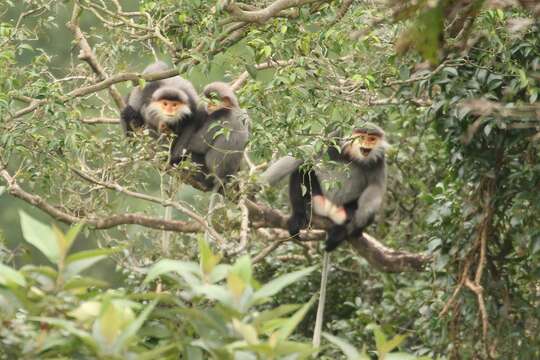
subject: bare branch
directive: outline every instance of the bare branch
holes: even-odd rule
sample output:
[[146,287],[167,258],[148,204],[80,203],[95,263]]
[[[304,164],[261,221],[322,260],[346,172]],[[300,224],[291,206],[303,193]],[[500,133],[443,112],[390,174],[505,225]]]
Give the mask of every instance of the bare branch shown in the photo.
[[119,119],[115,118],[103,117],[95,117],[97,118],[83,119],[80,121],[84,123],[87,124],[119,124]]
[[[258,64],[254,66],[257,70],[261,70],[279,66],[285,66],[294,64],[296,60],[279,60],[278,61],[268,60],[267,62]],[[249,71],[244,71],[237,79],[233,81],[230,85],[235,91],[239,89],[246,82],[249,77]]]
[[[88,63],[92,69],[98,76],[98,78],[104,80],[108,77],[105,71],[98,61],[84,34],[83,34],[79,25],[79,18],[82,11],[77,1],[74,5],[71,20],[67,23],[67,27],[72,31],[80,49],[80,53],[78,58]],[[125,105],[121,95],[114,86],[110,86],[109,91],[118,108],[123,109]]]

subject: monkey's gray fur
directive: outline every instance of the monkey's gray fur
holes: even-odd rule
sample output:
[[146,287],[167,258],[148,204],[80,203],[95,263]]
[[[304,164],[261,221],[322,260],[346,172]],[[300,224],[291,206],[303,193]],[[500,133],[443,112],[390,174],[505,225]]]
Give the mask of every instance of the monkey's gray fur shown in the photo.
[[[145,125],[156,132],[162,120],[170,127],[173,132],[177,133],[181,132],[182,122],[197,122],[196,114],[199,98],[195,89],[191,82],[179,76],[174,77],[158,80],[148,82],[143,89],[136,87],[129,93],[126,99],[127,107],[122,111],[121,120],[121,124],[125,133],[129,136],[133,129]],[[157,108],[152,106],[152,101],[156,101],[162,99],[179,100],[188,105],[190,109],[183,109],[176,117],[163,116],[162,112]],[[169,70],[170,66],[160,60],[144,68],[143,74],[155,73]]]
[[250,120],[247,112],[239,107],[238,101],[232,89],[228,84],[221,82],[214,82],[204,87],[203,94],[208,98],[212,93],[216,93],[222,102],[228,102],[229,108],[221,108],[213,113],[208,106],[198,110],[204,119],[202,125],[194,135],[185,148],[175,143],[171,148],[171,164],[181,162],[185,155],[190,154],[193,161],[201,165],[201,176],[197,179],[210,189],[217,183],[223,185],[231,175],[235,174],[239,170],[243,157],[243,153],[249,138],[249,126]]
[[[288,223],[289,231],[293,237],[309,223],[308,215],[313,196],[321,195],[337,207],[345,209],[346,215],[345,224],[338,223],[329,231],[326,246],[327,251],[332,250],[348,237],[360,235],[364,228],[372,223],[376,214],[381,207],[386,185],[385,149],[387,144],[384,138],[384,131],[379,127],[373,124],[367,124],[355,129],[355,131],[362,131],[382,137],[379,145],[371,150],[368,155],[364,155],[361,150],[356,147],[350,139],[342,139],[340,145],[342,151],[338,151],[333,146],[328,149],[329,158],[334,161],[327,164],[317,164],[310,169],[305,170],[300,168],[304,161],[288,155],[279,159],[264,172],[261,177],[263,182],[273,185],[285,177],[289,175],[289,194],[293,213]],[[308,194],[302,194],[302,184],[308,189]]]

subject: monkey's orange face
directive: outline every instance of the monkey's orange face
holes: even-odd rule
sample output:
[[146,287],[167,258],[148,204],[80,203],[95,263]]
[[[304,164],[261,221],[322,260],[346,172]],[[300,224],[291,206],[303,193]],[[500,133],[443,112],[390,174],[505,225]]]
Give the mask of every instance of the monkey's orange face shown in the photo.
[[356,158],[361,158],[369,156],[369,155],[373,149],[380,145],[382,138],[381,136],[373,134],[369,134],[365,132],[360,132],[358,131],[353,133],[353,135],[348,151],[350,155]]
[[177,117],[179,113],[182,113],[184,109],[182,108],[186,107],[186,104],[182,102],[177,100],[172,100],[163,99],[156,101],[157,104],[161,110],[164,115],[172,117]]

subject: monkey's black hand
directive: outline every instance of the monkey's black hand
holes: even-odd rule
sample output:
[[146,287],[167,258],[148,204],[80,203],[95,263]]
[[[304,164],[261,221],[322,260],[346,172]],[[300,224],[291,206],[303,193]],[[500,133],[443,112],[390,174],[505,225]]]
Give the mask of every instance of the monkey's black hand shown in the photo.
[[325,251],[329,252],[335,249],[343,242],[347,239],[348,235],[346,226],[340,225],[334,225],[327,233],[327,239],[325,243]]
[[287,224],[288,230],[290,235],[294,237],[294,236],[298,236],[301,229],[305,228],[307,225],[307,217],[305,214],[297,213],[293,213],[293,215],[288,219]]

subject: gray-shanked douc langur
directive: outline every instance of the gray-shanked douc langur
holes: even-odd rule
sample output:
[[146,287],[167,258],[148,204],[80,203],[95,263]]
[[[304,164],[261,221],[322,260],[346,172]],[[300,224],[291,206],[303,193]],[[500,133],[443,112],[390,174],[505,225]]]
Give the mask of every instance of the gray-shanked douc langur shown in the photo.
[[[126,101],[127,105],[121,112],[121,124],[125,132],[126,136],[130,136],[134,129],[145,126],[155,132],[164,133],[172,132],[177,134],[194,132],[197,127],[198,118],[196,113],[199,99],[196,91],[191,82],[179,76],[148,82],[143,89],[136,87],[128,94]],[[161,72],[171,69],[165,62],[158,61],[145,68],[143,74]]]
[[[327,232],[326,251],[331,251],[349,237],[361,235],[363,230],[373,222],[376,214],[381,206],[385,189],[386,178],[385,151],[387,145],[384,132],[378,125],[366,123],[354,129],[350,137],[341,139],[339,145],[341,152],[332,146],[327,151],[332,162],[307,168],[303,165],[303,161],[289,156],[281,158],[262,174],[263,181],[273,184],[289,174],[289,195],[292,208],[292,214],[288,221],[288,229],[291,236],[295,236],[308,225],[310,210],[315,214],[330,219],[335,225]],[[302,185],[308,190],[303,192]]]
[[221,82],[213,82],[206,86],[203,91],[206,103],[200,106],[199,113],[202,123],[200,127],[188,142],[179,141],[180,137],[174,140],[171,147],[170,162],[172,166],[184,160],[187,156],[191,156],[191,160],[200,166],[199,171],[194,178],[208,189],[212,188],[216,185],[222,186],[233,175],[239,170],[249,135],[249,117],[246,111],[240,108],[238,101],[232,89],[228,84]]

